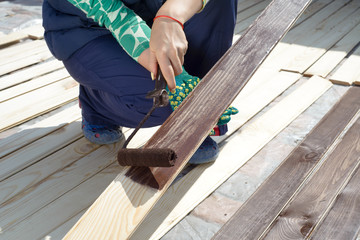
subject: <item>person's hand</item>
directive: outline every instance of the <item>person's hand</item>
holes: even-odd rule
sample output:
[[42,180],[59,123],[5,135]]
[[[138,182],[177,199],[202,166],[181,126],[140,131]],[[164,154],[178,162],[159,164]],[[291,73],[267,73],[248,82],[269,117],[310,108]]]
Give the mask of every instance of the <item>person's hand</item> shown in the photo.
[[175,76],[179,75],[182,71],[182,66],[184,62],[184,57],[186,53],[188,47],[188,43],[184,32],[181,25],[177,22],[171,19],[165,18],[157,18],[154,22],[152,28],[150,42],[149,62],[148,63],[150,70],[156,77],[157,73],[157,66],[159,65],[163,75],[167,82],[169,90],[174,90],[176,85],[175,80]]

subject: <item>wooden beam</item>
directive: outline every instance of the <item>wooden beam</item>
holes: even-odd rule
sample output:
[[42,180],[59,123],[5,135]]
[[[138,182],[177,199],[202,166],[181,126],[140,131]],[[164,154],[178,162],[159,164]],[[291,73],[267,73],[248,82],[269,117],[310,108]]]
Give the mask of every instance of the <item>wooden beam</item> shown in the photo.
[[[280,0],[272,2],[263,12],[252,26],[212,69],[182,104],[169,118],[147,143],[145,148],[156,148],[171,147],[178,155],[177,165],[170,169],[153,168],[152,171],[162,190],[157,190],[136,182],[128,175],[138,171],[127,172],[127,176],[119,175],[109,186],[68,234],[65,238],[69,239],[84,238],[83,234],[87,235],[85,238],[106,238],[110,236],[120,239],[130,236],[152,207],[165,191],[172,181],[181,170],[217,121],[219,117],[234,99],[265,58],[290,28],[308,5],[311,0],[293,1]],[[111,211],[105,211],[103,206],[111,206]],[[90,231],[88,226],[90,222],[92,227]],[[193,124],[195,121],[202,124]],[[203,119],[207,119],[206,125]],[[93,214],[97,215],[96,220]],[[129,223],[128,219],[132,219]]]
[[359,233],[360,227],[360,195],[359,191],[360,187],[360,168],[358,167],[347,186],[345,187],[343,191],[339,193],[336,199],[334,204],[330,210],[328,214],[320,225],[316,227],[314,231],[311,235],[311,239],[325,239],[329,240],[348,239],[357,239]]
[[234,236],[239,239],[257,239],[263,235],[276,218],[278,214],[288,202],[303,182],[311,172],[325,153],[336,140],[341,132],[339,129],[344,129],[358,112],[360,107],[360,101],[359,97],[360,92],[360,88],[351,88],[343,97],[328,113],[306,137],[303,141],[258,189],[221,229],[212,239],[234,239]]
[[352,54],[334,73],[329,79],[334,83],[345,85],[351,85],[352,83],[360,81],[360,47],[358,47]]

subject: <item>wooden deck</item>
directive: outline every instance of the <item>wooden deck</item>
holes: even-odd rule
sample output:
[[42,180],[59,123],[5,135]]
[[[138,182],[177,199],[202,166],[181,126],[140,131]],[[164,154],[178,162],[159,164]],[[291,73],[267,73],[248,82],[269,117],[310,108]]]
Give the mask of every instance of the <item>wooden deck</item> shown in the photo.
[[[130,239],[210,239],[251,194],[258,188],[253,197],[265,196],[262,189],[269,183],[276,189],[276,183],[271,183],[271,179],[288,160],[288,156],[323,117],[344,96],[350,92],[359,93],[360,77],[360,2],[356,0],[318,0],[313,2],[291,30],[265,61],[246,87],[232,104],[240,110],[229,125],[230,130],[226,136],[216,138],[222,148],[216,163],[189,168],[168,190]],[[0,35],[0,135],[0,239],[61,239],[119,173],[125,170],[114,162],[121,143],[105,146],[93,145],[83,137],[81,131],[81,114],[77,105],[78,85],[64,69],[62,63],[53,59],[42,37],[41,28],[33,27],[7,35]],[[329,165],[314,162],[312,167],[322,174],[315,174],[310,181],[315,184],[334,175],[330,170],[339,169],[344,175],[337,187],[327,189],[332,195],[323,207],[322,217],[328,226],[333,226],[338,212],[346,211],[359,221],[358,169],[360,159],[355,157],[347,169],[336,165],[336,159],[341,159],[334,152],[327,161]],[[252,23],[260,12],[269,4],[270,0],[239,0],[235,40]],[[228,198],[235,189],[226,190],[226,184],[240,172],[250,174],[267,172],[257,179],[254,189],[248,190],[244,184],[238,191],[246,195],[241,200]],[[348,118],[346,126],[335,125],[331,130],[340,131],[358,127],[359,105],[347,103],[344,108],[352,106],[353,115]],[[352,131],[352,136],[338,144],[339,155],[344,155],[340,147],[342,143],[354,150],[354,156],[359,156],[359,132]],[[303,187],[309,179],[305,173],[291,189],[305,198],[312,193],[310,188]],[[142,129],[129,147],[140,147],[158,128]],[[191,217],[192,229],[211,227],[209,231],[198,232],[194,230],[183,231],[184,226],[180,221]],[[235,207],[225,211],[210,200],[218,197],[227,203],[232,202]],[[280,215],[276,226],[281,229],[290,221],[284,215]],[[203,213],[205,208],[227,214],[226,218]],[[357,220],[346,231],[359,234],[360,224]],[[314,239],[321,239],[327,228],[315,228]],[[295,200],[284,212],[294,212],[301,203]],[[289,239],[275,230],[268,236],[277,239]],[[125,135],[129,135],[131,129],[125,129]],[[203,221],[192,222],[195,217]],[[342,198],[344,192],[349,197]],[[345,227],[336,229],[341,232]]]

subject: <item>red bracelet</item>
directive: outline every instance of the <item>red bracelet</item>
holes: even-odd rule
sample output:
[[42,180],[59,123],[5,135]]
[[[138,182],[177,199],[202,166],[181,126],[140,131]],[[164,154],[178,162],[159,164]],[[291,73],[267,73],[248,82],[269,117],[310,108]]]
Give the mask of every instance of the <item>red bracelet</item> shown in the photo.
[[182,29],[184,29],[184,25],[178,20],[172,17],[165,15],[158,15],[160,16],[156,16],[153,20],[154,21],[158,18],[167,18],[171,19],[175,21],[181,25]]

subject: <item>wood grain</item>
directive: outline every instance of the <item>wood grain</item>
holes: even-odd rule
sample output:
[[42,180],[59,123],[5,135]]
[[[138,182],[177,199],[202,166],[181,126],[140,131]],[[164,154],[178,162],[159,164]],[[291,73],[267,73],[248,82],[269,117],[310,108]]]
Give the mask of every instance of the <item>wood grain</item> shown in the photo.
[[57,70],[61,68],[64,68],[63,63],[57,60],[52,60],[41,64],[37,64],[33,66],[27,68],[23,70],[20,70],[4,76],[0,77],[0,90],[16,85],[47,73]]
[[359,191],[360,187],[360,168],[358,167],[350,181],[346,187],[337,196],[334,204],[325,218],[321,224],[315,228],[314,232],[310,235],[310,239],[325,239],[329,240],[348,239],[356,239],[360,229],[360,195]]
[[212,239],[233,239],[235,235],[239,239],[258,239],[272,222],[274,221],[277,215],[287,203],[291,197],[318,162],[326,151],[330,147],[340,134],[339,129],[344,129],[358,111],[360,107],[360,100],[358,97],[360,93],[360,88],[351,88],[344,96],[329,112],[307,136],[304,140],[288,157],[279,167],[259,188],[248,200],[221,229]]
[[287,63],[282,69],[295,72],[303,73],[315,62],[330,48],[340,40],[360,22],[360,9],[356,10],[360,5],[358,2],[351,2],[353,3],[346,6],[338,11],[328,19],[314,29],[307,30],[308,37],[303,37],[294,42],[298,47],[297,53],[292,56],[292,60]]
[[43,113],[50,111],[55,108],[70,102],[74,100],[78,97],[78,85],[72,78],[68,78],[49,85],[23,95],[22,95],[0,104],[0,111],[3,113],[0,117],[0,132],[28,120]]
[[[354,170],[359,165],[360,147],[360,117],[348,131],[332,152],[327,156],[306,182],[302,189],[294,196],[292,201],[283,209],[263,239],[298,239],[308,237],[319,222],[338,194],[343,188],[349,180],[352,175]],[[337,128],[337,131],[341,132],[343,128]]]
[[15,97],[19,96],[28,92],[33,91],[40,88],[66,78],[70,77],[70,76],[66,69],[61,69],[56,71],[37,78],[35,78],[27,82],[7,89],[0,91],[0,103],[8,100]]
[[345,57],[356,45],[359,42],[358,37],[360,34],[360,23],[355,28],[350,31],[347,35],[338,42],[330,49],[313,65],[303,74],[308,75],[317,75],[325,77],[342,61]]
[[[294,91],[272,107],[257,119],[242,128],[228,139],[221,150],[219,156],[213,164],[207,164],[199,166],[190,172],[169,188],[140,226],[135,232],[131,239],[158,239],[192,210],[196,206],[201,202],[253,156],[274,137],[328,89],[332,86],[329,81],[319,78],[313,78],[303,84]],[[259,96],[258,92],[254,92],[254,96]],[[297,101],[300,97],[303,101]]]
[[[253,25],[225,55],[203,79],[182,104],[167,120],[148,143],[146,147],[164,147],[164,143],[173,143],[167,146],[174,149],[180,159],[179,163],[170,174],[164,172],[160,169],[153,169],[156,176],[162,175],[159,184],[163,185],[162,190],[156,190],[135,182],[128,177],[120,175],[115,179],[67,235],[64,239],[84,238],[84,233],[89,238],[106,238],[110,236],[120,239],[129,237],[180,171],[216,122],[218,118],[229,105],[244,86],[245,82],[250,78],[264,59],[290,28],[310,2],[309,0],[297,1],[287,1],[273,1],[264,11]],[[227,79],[229,85],[219,83],[218,79]],[[112,206],[111,211],[104,211],[103,206]],[[178,141],[187,141],[187,143],[174,146]],[[202,124],[192,124],[197,118]],[[208,119],[207,123],[203,125],[203,119]],[[193,112],[198,112],[195,120]],[[92,228],[89,232],[89,224]],[[109,229],[106,233],[103,229]],[[222,99],[219,103],[220,95]],[[218,106],[214,110],[213,106]],[[122,204],[117,204],[118,200]],[[127,219],[132,219],[131,223]],[[94,221],[101,220],[95,223]]]
[[81,118],[80,108],[76,105],[68,108],[58,113],[44,119],[36,123],[29,126],[23,128],[20,132],[0,140],[0,158],[3,158],[9,154],[14,152],[30,144],[63,127],[69,123]]
[[329,79],[333,82],[338,84],[349,85],[356,81],[356,82],[360,81],[360,47],[358,47],[353,53],[343,64],[340,68],[335,71],[335,72]]

